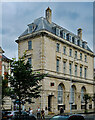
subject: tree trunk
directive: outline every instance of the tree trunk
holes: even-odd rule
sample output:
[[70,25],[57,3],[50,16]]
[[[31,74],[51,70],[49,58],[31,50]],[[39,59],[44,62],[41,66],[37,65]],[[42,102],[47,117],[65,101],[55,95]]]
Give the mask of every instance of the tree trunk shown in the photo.
[[19,96],[19,118],[21,118],[21,100]]

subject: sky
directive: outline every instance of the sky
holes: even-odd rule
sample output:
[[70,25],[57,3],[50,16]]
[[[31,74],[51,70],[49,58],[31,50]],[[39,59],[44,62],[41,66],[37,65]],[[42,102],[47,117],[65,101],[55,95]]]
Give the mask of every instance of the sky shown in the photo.
[[82,28],[83,30],[83,40],[87,41],[89,47],[93,50],[93,2],[2,2],[2,11],[0,12],[0,16],[2,16],[2,21],[0,21],[0,27],[2,27],[2,33],[0,30],[0,38],[2,34],[2,42],[0,42],[1,45],[2,43],[2,47],[5,52],[4,55],[5,55],[9,58],[19,57],[18,56],[18,46],[16,42],[15,41],[26,29],[28,24],[32,23],[34,20],[40,17],[45,17],[45,11],[48,6],[52,9],[52,21],[64,28],[75,34],[77,34],[77,30],[78,28]]

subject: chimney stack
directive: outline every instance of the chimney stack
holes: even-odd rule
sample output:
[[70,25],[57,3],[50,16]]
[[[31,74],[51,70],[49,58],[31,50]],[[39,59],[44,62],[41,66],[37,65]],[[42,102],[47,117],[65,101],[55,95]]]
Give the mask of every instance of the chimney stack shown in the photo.
[[78,36],[82,41],[82,29],[80,27],[77,31],[78,32]]
[[49,23],[52,23],[51,16],[52,18],[52,10],[48,7],[46,10],[46,18]]

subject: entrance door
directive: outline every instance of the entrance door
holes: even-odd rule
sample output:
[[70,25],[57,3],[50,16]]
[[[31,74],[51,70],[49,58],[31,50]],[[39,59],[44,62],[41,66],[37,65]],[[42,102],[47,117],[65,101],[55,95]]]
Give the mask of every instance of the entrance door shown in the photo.
[[52,95],[49,95],[48,98],[48,111],[51,111],[51,105],[52,99]]

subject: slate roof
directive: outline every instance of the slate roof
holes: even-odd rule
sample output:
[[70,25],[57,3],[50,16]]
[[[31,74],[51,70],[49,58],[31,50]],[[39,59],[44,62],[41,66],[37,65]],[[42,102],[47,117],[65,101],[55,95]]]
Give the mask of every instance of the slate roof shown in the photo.
[[[27,29],[18,37],[20,38],[21,37],[29,34],[35,32],[42,30],[45,30],[50,32],[54,34],[55,34],[55,29],[53,28],[58,28],[65,31],[67,33],[69,33],[73,36],[77,38],[79,37],[75,34],[74,34],[66,29],[61,27],[61,26],[58,25],[52,22],[53,23],[49,23],[46,18],[42,17],[39,18],[35,20],[34,21],[33,23],[29,24]],[[87,46],[87,50],[91,52],[93,51]],[[34,25],[34,27],[36,28],[32,29]],[[29,29],[29,30],[28,31],[28,29]]]
[[[77,37],[79,36],[77,36],[64,28],[63,28],[56,24],[52,22],[51,24],[48,22],[46,18],[42,17],[39,18],[35,20],[34,21],[34,22],[28,25],[30,28],[31,29],[30,32],[31,33],[41,30],[46,30],[54,34],[55,34],[55,32],[53,28],[56,27],[60,28],[61,30],[65,30],[67,32],[72,34]],[[29,34],[28,31],[28,27],[19,37]],[[33,32],[32,29],[33,24],[37,25],[36,26],[35,30]]]

